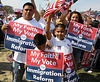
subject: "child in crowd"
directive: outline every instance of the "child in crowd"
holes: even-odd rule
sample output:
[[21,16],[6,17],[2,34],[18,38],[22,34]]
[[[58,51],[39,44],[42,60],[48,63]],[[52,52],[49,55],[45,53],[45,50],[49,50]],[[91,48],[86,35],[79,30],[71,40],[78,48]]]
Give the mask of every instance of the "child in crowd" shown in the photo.
[[50,23],[52,16],[53,15],[49,15],[47,18],[46,24],[45,28],[46,36],[49,42],[53,49],[57,52],[63,52],[64,54],[64,70],[63,68],[64,72],[63,71],[64,75],[64,82],[68,82],[67,81],[69,82],[74,81],[72,82],[77,82],[78,80],[78,76],[75,71],[76,69],[77,71],[77,67],[75,62],[74,57],[72,53],[73,49],[72,51],[72,46],[69,40],[65,38],[66,33],[65,26],[66,25],[60,24],[56,25],[55,28],[55,32],[54,30],[55,34],[56,37],[53,36],[50,31]]
[[[74,11],[70,14],[69,21],[73,21],[83,24],[83,20],[81,14],[79,12],[75,11]],[[78,64],[78,62],[80,58],[82,53],[83,53],[83,50],[76,48],[73,47],[73,52],[76,64],[77,66]]]
[[44,51],[46,48],[46,36],[38,33],[38,34],[35,35],[34,39],[34,43],[36,46],[36,48],[34,48],[42,51]]
[[81,14],[79,12],[75,11],[71,12],[69,19],[69,21],[73,21],[83,24],[83,20]]
[[[34,50],[44,51],[48,51],[55,52],[55,50],[54,50],[51,48],[52,49],[48,48],[48,47],[46,43],[47,41],[46,36],[38,33],[39,34],[36,34],[34,38],[34,42],[35,46],[36,46]],[[36,81],[32,81],[30,82],[34,82]],[[63,76],[64,75],[60,76],[63,77]],[[50,82],[50,81],[46,81],[49,82]],[[39,80],[39,82],[40,82],[40,81]],[[53,81],[51,81],[51,82],[52,82]],[[55,82],[55,81],[54,80],[54,82]]]

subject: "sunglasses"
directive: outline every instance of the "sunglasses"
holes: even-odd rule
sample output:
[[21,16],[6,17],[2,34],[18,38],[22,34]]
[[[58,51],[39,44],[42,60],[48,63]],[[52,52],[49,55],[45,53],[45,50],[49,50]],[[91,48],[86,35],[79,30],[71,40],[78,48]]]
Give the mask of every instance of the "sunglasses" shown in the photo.
[[23,9],[26,11],[34,11],[31,9]]

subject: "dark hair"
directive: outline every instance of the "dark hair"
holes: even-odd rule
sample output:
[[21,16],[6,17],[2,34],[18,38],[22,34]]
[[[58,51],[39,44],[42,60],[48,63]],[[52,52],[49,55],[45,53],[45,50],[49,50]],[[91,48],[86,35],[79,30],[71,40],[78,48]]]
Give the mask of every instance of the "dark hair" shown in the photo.
[[79,23],[83,24],[83,20],[81,14],[79,12],[75,11],[71,12],[69,19],[70,21],[73,14],[77,14],[79,18],[78,24]]
[[57,24],[55,27],[55,29],[59,27],[62,27],[65,31],[66,26],[63,24]]
[[98,24],[100,23],[98,20],[94,20],[89,24],[93,27],[98,28]]
[[38,34],[35,35],[34,40],[35,41],[33,41],[36,46],[38,46],[46,43],[46,36],[38,33]]
[[34,5],[32,3],[28,2],[23,5],[23,10],[26,5],[31,6],[33,7],[33,11],[34,9]]
[[66,30],[66,26],[63,24],[57,24],[54,29],[53,32],[52,32],[54,37],[56,37],[55,32],[56,28],[60,27],[64,29],[65,30]]
[[70,12],[72,12],[72,10],[68,10],[68,14]]
[[61,12],[57,11],[56,13],[55,11],[56,16],[61,16]]

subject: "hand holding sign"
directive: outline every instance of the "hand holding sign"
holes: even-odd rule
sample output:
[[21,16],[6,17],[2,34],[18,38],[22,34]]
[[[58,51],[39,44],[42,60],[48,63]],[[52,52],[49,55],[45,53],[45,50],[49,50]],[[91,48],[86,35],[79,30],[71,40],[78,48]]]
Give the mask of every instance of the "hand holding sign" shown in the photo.
[[5,33],[6,30],[11,28],[12,27],[8,24],[3,24],[2,28],[1,29],[5,35],[6,31]]
[[10,25],[6,24],[5,26],[4,24],[4,29],[6,29],[11,26],[10,30],[7,30],[7,33],[5,37],[5,48],[19,52],[25,53],[26,51],[26,49],[34,49],[35,46],[33,42],[34,36],[38,33],[39,33],[43,34],[43,30],[40,29],[36,27],[32,26],[19,23],[10,21],[10,24],[9,22]]
[[[56,52],[45,51],[33,50],[27,50],[26,57],[26,62],[27,66],[26,73],[26,78],[27,80],[36,81],[40,81],[38,82],[43,81],[48,82],[48,80],[52,80],[49,82],[62,82],[63,73],[62,69],[63,71],[63,53],[59,53],[59,58],[56,57]],[[29,71],[32,70],[34,71]],[[40,79],[37,79],[38,78]]]
[[87,27],[86,25],[82,25],[82,24],[71,21],[69,27],[68,31],[67,38],[70,39],[71,42],[73,47],[79,48],[84,50],[91,51],[94,39],[95,39],[95,36],[97,32],[97,29],[92,27]]

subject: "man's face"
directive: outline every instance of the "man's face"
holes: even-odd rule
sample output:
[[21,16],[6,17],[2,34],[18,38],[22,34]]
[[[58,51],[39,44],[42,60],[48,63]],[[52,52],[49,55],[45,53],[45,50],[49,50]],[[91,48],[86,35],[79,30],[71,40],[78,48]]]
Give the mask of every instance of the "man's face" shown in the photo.
[[23,18],[26,20],[32,20],[32,17],[34,13],[33,7],[31,6],[26,5],[23,9],[22,12],[23,14]]

